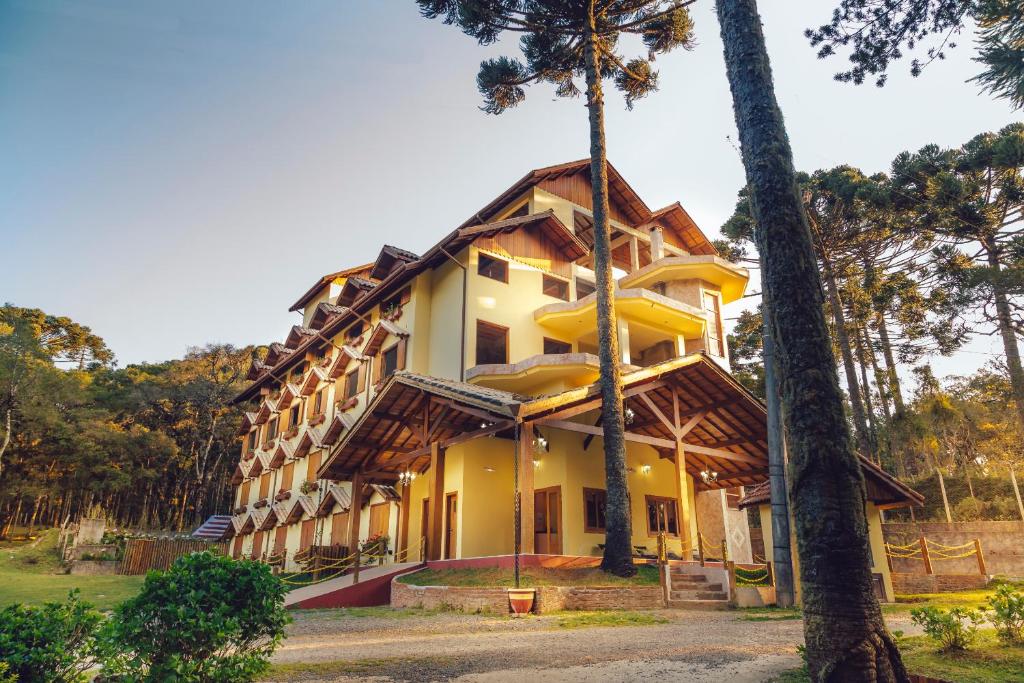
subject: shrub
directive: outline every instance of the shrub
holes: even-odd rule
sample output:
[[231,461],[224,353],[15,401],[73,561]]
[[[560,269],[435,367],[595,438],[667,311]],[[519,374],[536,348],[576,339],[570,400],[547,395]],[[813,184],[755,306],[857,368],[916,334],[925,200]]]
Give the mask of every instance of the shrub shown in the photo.
[[911,610],[912,621],[923,627],[925,633],[939,644],[940,651],[966,650],[972,642],[977,631],[978,624],[982,622],[983,618],[977,611],[955,607],[948,610],[944,610],[929,606]]
[[288,617],[283,607],[285,587],[265,564],[249,561],[237,561],[207,551],[180,557],[167,572],[149,572],[138,596],[123,602],[101,636],[104,681],[190,681],[239,683],[252,680],[268,668],[267,660],[281,640]]
[[17,676],[10,672],[8,664],[4,662],[0,662],[0,683],[17,683]]
[[65,603],[50,602],[38,607],[27,607],[17,603],[0,610],[0,663],[6,665],[8,673],[0,672],[0,681],[9,680],[12,674],[15,680],[45,683],[62,683],[84,680],[84,673],[90,666],[89,659],[93,652],[94,640],[102,616],[87,603],[80,600],[77,591],[72,591]]
[[1017,644],[1024,643],[1024,592],[1016,591],[1009,585],[1004,584],[997,587],[994,595],[989,597],[988,602],[992,612],[990,619],[996,628],[999,638],[1005,642]]

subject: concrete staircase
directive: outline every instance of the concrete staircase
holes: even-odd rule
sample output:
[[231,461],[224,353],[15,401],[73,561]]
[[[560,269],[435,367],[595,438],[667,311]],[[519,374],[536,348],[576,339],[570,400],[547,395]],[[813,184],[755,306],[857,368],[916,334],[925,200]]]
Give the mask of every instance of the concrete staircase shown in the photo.
[[667,607],[672,608],[696,610],[723,610],[729,608],[728,595],[722,583],[713,583],[703,574],[686,572],[673,566],[669,571],[669,579]]

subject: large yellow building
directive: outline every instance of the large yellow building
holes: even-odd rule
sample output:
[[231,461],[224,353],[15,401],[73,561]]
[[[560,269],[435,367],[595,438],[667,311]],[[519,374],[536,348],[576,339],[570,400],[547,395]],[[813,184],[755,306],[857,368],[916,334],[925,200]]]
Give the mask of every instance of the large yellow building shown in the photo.
[[[239,434],[243,444],[234,482],[237,486],[233,549],[236,555],[283,558],[289,568],[313,546],[353,547],[371,537],[386,536],[391,550],[429,558],[469,558],[521,552],[597,556],[604,539],[604,473],[600,421],[591,196],[588,160],[532,171],[421,255],[385,245],[375,262],[321,277],[294,305],[304,321],[249,370],[252,383],[237,399],[249,406]],[[750,561],[749,530],[738,504],[742,488],[765,481],[767,464],[764,407],[730,376],[721,308],[744,295],[748,271],[723,259],[679,203],[652,211],[615,170],[609,167],[616,308],[627,419],[627,458],[634,544],[638,553],[655,553],[658,532],[665,532],[672,556],[692,558],[698,530],[710,547],[727,543],[733,559]]]

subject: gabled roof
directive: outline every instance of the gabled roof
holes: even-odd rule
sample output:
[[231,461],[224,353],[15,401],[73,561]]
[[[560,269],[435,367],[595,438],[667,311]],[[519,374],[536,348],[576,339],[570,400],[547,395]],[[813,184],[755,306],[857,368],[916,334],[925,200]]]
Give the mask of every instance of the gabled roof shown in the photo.
[[287,348],[294,349],[301,345],[308,338],[316,336],[316,331],[314,330],[297,325],[294,325],[291,329],[284,343]]
[[[370,484],[369,487],[370,490],[379,494],[387,501],[401,501],[401,496],[394,487],[394,486],[386,484]],[[364,497],[364,501],[369,502],[369,496]]]
[[267,464],[267,469],[274,469],[280,467],[288,460],[293,458],[293,446],[289,443],[279,440],[271,455]]
[[368,273],[374,264],[365,264],[363,265],[354,267],[328,274],[322,277],[315,283],[289,308],[289,312],[293,312],[302,308],[322,291],[324,287],[328,285],[337,279]]
[[363,349],[364,356],[375,356],[380,350],[381,346],[387,337],[391,335],[404,338],[409,336],[409,332],[396,324],[386,319],[382,319],[378,323],[370,335]]
[[250,513],[247,511],[237,515],[232,516],[231,523],[235,535],[241,535],[247,533],[253,529],[253,521]]
[[254,358],[251,363],[247,371],[246,378],[251,381],[255,380],[267,370],[271,367],[258,358]]
[[268,421],[271,415],[276,412],[276,404],[268,398],[265,398],[260,404],[259,408],[254,415],[254,424],[259,425],[263,424]]
[[[511,201],[529,189],[545,181],[583,173],[589,178],[591,160],[589,158],[533,170],[528,173],[467,220],[460,227],[476,225],[490,220]],[[610,162],[607,167],[610,200],[621,206],[628,218],[637,224],[647,220],[652,211],[618,172]]]
[[311,517],[316,516],[316,507],[310,497],[306,495],[300,495],[295,501],[288,513],[284,523],[292,524],[302,519],[305,514]]
[[312,317],[310,318],[309,325],[313,330],[319,330],[334,317],[344,314],[348,309],[344,307],[334,305],[327,302],[320,302],[317,306]]
[[284,358],[293,355],[293,350],[278,342],[274,342],[269,345],[269,350],[264,362],[267,366],[274,367]]
[[245,477],[245,472],[243,471],[242,464],[238,463],[235,468],[229,481],[230,485],[239,485],[244,481]]
[[412,252],[390,245],[385,245],[382,249],[369,273],[370,278],[378,280],[382,280],[393,271],[396,265],[402,263],[410,263],[419,259],[419,256]]
[[339,412],[335,414],[334,418],[330,422],[320,438],[322,447],[334,444],[344,431],[351,428],[355,421],[355,418],[348,414]]
[[319,383],[328,379],[328,372],[319,366],[314,366],[306,376],[300,389],[301,395],[308,396],[316,392]]
[[301,395],[299,387],[292,383],[287,383],[282,387],[280,395],[276,403],[277,411],[280,412],[290,407],[291,403],[298,397]]
[[319,449],[323,448],[322,437],[322,428],[312,428],[306,430],[302,435],[299,440],[292,455],[293,459],[299,459],[306,456],[313,448]]
[[512,232],[525,226],[538,225],[546,237],[563,250],[564,255],[570,260],[575,260],[583,257],[589,252],[589,248],[569,229],[557,218],[552,209],[539,213],[516,217],[486,224],[462,228],[458,232],[458,237],[464,239],[469,238],[473,239],[483,236],[489,237],[501,233]]
[[692,254],[699,255],[717,255],[718,251],[678,201],[670,205],[654,211],[651,216],[646,222],[644,226],[656,223],[660,223],[673,230],[682,242],[685,249]]
[[376,283],[364,278],[356,277],[352,277],[347,279],[338,296],[336,305],[344,307],[350,307],[363,295],[376,287]]
[[239,436],[245,436],[256,424],[257,415],[255,412],[247,411],[243,413],[243,417],[237,434]]
[[334,483],[329,483],[324,497],[317,510],[317,515],[321,516],[330,512],[336,505],[340,508],[340,512],[348,512],[351,506],[351,499],[349,491]]
[[367,357],[357,350],[347,345],[343,345],[329,372],[330,379],[336,379],[342,376],[345,372],[351,360],[355,360],[360,361],[367,360]]

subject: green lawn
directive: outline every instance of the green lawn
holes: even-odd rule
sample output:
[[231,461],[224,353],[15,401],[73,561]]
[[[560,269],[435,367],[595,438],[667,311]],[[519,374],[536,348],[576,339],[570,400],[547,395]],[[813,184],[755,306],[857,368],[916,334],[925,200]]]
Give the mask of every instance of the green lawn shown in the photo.
[[62,601],[72,589],[79,588],[82,598],[102,609],[109,609],[137,593],[143,582],[142,576],[77,576],[63,574],[56,554],[57,530],[43,531],[39,538],[33,541],[21,541],[0,544],[0,607],[15,603],[38,604],[49,601]]
[[[629,578],[623,578],[604,572],[598,568],[570,569],[523,568],[521,572],[521,587],[551,586],[660,586],[658,567],[639,564],[637,574]],[[426,569],[400,577],[399,581],[412,585],[422,586],[435,585],[471,587],[508,587],[514,585],[513,571],[509,569],[489,568],[477,568],[475,569],[454,569],[436,570]]]
[[[933,606],[945,609],[953,607],[960,607],[972,609],[977,609],[985,607],[989,596],[994,594],[997,581],[993,581],[988,587],[982,589],[947,593],[916,594],[910,595],[897,595],[895,603],[882,605],[883,613],[887,615],[908,615],[912,609],[927,606]],[[1019,587],[1024,587],[1024,583],[1018,582],[1008,582]]]

